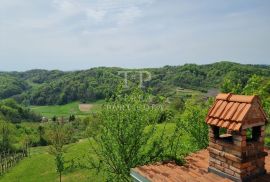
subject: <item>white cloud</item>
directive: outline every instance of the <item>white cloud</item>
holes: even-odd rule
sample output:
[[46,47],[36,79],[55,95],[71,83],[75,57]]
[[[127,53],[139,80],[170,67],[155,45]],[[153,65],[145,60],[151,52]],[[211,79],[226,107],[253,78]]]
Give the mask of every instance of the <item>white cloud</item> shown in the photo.
[[81,7],[73,1],[67,0],[53,0],[53,3],[52,3],[54,7],[68,15],[73,15],[80,12],[81,11]]
[[116,18],[117,20],[117,24],[120,25],[125,25],[131,23],[136,19],[140,17],[142,17],[142,11],[137,7],[132,7],[128,8],[124,10],[118,14],[117,14]]

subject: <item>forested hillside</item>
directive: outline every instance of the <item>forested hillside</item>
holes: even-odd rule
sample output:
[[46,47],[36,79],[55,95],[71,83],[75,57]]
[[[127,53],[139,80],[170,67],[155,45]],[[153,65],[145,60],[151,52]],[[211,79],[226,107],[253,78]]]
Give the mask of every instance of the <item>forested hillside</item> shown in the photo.
[[2,101],[0,101],[0,118],[3,119],[10,121],[13,123],[18,123],[24,121],[28,121],[37,122],[41,120],[41,116],[36,113],[35,113],[28,108],[26,108],[22,106],[17,103],[12,99],[6,99]]
[[78,100],[82,102],[104,99],[106,96],[110,96],[116,89],[120,82],[123,82],[124,74],[118,72],[126,70],[134,72],[128,74],[129,78],[129,84],[135,85],[139,83],[139,74],[135,71],[149,71],[151,74],[151,80],[143,84],[155,95],[161,95],[166,96],[173,93],[178,87],[183,88],[197,90],[205,92],[211,88],[220,88],[224,82],[230,80],[230,87],[238,86],[241,91],[247,83],[250,77],[255,74],[259,76],[270,77],[270,66],[256,65],[245,65],[229,62],[220,62],[212,64],[205,65],[187,64],[180,66],[167,66],[160,68],[156,68],[136,70],[117,68],[102,67],[79,71],[65,72],[56,70],[52,71],[42,70],[34,70],[23,72],[4,72],[0,73],[0,99],[12,97],[20,103],[27,105],[43,105],[64,104]]

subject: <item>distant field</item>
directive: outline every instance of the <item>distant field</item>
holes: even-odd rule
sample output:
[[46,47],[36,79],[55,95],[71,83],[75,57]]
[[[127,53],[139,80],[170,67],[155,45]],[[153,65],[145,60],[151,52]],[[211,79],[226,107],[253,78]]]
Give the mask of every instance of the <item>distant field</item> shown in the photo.
[[93,108],[93,104],[79,104],[79,110],[82,112],[88,112]]
[[58,116],[56,117],[62,116],[67,117],[72,114],[77,115],[81,115],[81,116],[89,114],[90,112],[94,112],[100,109],[101,105],[105,102],[102,100],[99,101],[87,104],[81,104],[78,102],[74,102],[64,105],[45,106],[31,106],[30,109],[36,112],[41,114],[43,116],[48,118],[52,118],[54,116]]

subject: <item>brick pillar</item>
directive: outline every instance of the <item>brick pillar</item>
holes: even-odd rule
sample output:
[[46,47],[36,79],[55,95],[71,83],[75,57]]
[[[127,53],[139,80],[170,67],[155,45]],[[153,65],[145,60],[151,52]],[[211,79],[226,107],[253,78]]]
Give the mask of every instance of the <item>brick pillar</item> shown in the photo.
[[247,141],[247,131],[244,129],[238,132],[232,132],[228,131],[232,136],[231,140],[224,140],[223,138],[219,138],[218,133],[218,128],[211,126],[209,130],[209,146],[208,148],[210,157],[209,160],[209,171],[217,174],[223,177],[226,177],[234,181],[247,181],[253,178],[266,172],[264,167],[265,163],[265,158],[266,154],[264,151],[264,132],[265,126],[261,127],[253,128],[253,136],[258,134],[257,138],[253,141]]

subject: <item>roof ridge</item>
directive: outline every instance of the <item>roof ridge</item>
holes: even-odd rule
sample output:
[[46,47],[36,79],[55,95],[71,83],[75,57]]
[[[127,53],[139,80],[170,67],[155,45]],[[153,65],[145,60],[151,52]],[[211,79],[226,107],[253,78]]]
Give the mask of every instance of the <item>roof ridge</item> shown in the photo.
[[[267,116],[262,107],[259,96],[253,95],[240,95],[229,93],[221,93],[216,96],[216,99],[209,111],[207,115],[206,122],[207,124],[214,125],[219,127],[223,127],[238,131],[242,126],[246,124],[247,117],[251,117],[247,114],[250,113],[253,107],[257,108],[256,112],[259,112],[257,117],[259,118],[267,121]],[[258,106],[257,104],[258,101]]]

